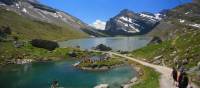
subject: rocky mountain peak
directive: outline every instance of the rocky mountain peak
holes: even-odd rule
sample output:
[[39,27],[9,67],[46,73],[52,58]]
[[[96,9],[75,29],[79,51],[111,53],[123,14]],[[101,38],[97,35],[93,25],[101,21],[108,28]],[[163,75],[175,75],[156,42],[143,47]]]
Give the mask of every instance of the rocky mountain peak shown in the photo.
[[134,14],[137,14],[135,13],[134,12],[127,9],[125,9],[121,11],[120,12],[118,16],[123,16],[121,15],[128,17],[133,17]]
[[38,0],[27,0],[31,2],[39,3]]
[[107,22],[106,27],[106,31],[109,33],[114,33],[114,35],[119,35],[123,34],[121,35],[134,34],[144,34],[150,30],[162,19],[163,15],[159,13],[158,14],[154,14],[149,12],[146,12],[136,13],[130,10],[126,9],[125,9],[123,10],[122,10],[119,14],[112,18],[108,21]]

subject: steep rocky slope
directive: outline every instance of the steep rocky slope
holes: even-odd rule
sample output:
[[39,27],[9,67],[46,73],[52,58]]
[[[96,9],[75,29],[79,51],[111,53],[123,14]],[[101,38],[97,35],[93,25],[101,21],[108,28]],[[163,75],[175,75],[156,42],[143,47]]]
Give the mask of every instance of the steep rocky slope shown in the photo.
[[[23,24],[14,24],[17,23],[24,22],[23,20],[26,19],[32,21],[36,21],[38,22],[47,24],[56,26],[57,28],[54,29],[59,29],[59,27],[63,27],[59,30],[64,32],[56,33],[59,34],[63,34],[70,35],[71,37],[75,36],[73,37],[79,36],[79,34],[87,36],[95,34],[93,35],[96,36],[101,36],[98,32],[94,30],[86,24],[77,18],[67,13],[44,5],[40,3],[36,0],[0,0],[0,4],[1,10],[5,10],[4,9],[9,12],[14,12],[18,14],[11,14],[13,15],[17,15],[21,17],[22,18],[22,21],[20,21],[20,19],[14,21],[6,24],[3,24],[3,23],[0,25],[7,26],[14,25],[23,27]],[[74,31],[75,34],[77,31],[77,35],[70,32],[71,31]],[[8,18],[6,19],[12,20],[13,18],[6,17]],[[2,22],[6,21],[7,20],[1,19]],[[35,29],[33,29],[29,31],[35,31]],[[67,30],[70,30],[69,32],[65,31]],[[39,31],[42,31],[42,28],[40,28],[41,30]],[[63,31],[62,29],[67,29],[65,30]],[[6,14],[2,13],[0,14],[4,14],[4,15]],[[22,29],[18,29],[16,30],[20,30]]]
[[141,34],[145,34],[147,33],[156,26],[159,22],[164,16],[164,15],[160,13],[156,14],[151,13],[147,12],[136,13],[127,9],[123,10],[116,16],[112,18],[108,21],[107,20],[106,26],[106,30],[108,34],[115,35],[126,35]]
[[175,38],[177,34],[178,35],[183,34],[189,32],[193,30],[200,29],[200,12],[199,7],[200,9],[200,4],[192,2],[193,3],[189,3],[182,5],[181,5],[171,10],[166,14],[166,18],[161,21],[152,31],[148,33],[148,35],[153,36],[159,36],[163,38],[164,39],[168,39]]
[[199,23],[200,17],[200,11],[199,13],[200,4],[196,2],[191,2],[193,3],[189,3],[182,5],[181,5],[173,9],[168,12],[166,18],[161,21],[148,35],[151,36],[155,36],[160,37],[163,41],[162,43],[156,44],[151,44],[145,47],[132,52],[131,56],[136,57],[145,58],[145,60],[155,64],[171,66],[169,67],[175,67],[178,65],[184,65],[189,74],[192,78],[192,81],[197,82],[195,83],[200,84],[200,73],[199,75],[200,69],[200,21]]

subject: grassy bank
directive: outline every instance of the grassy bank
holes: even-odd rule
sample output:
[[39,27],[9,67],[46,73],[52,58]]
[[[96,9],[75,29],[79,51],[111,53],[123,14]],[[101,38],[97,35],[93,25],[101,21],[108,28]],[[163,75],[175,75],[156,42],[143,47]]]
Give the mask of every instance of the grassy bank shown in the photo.
[[133,66],[139,68],[139,72],[138,76],[139,78],[136,84],[131,87],[133,88],[159,88],[160,87],[159,84],[159,80],[160,74],[153,69],[142,65],[135,62],[130,61],[132,62],[129,63],[135,65]]
[[34,47],[29,43],[25,43],[24,46],[23,46],[19,48],[15,48],[13,44],[11,43],[13,42],[0,42],[0,62],[1,64],[5,64],[5,62],[10,60],[17,59],[32,59],[38,61],[48,60],[52,60],[63,59],[69,57],[69,53],[74,51],[75,52],[79,53],[78,55],[80,56],[85,54],[86,53],[78,49],[72,48],[58,48],[52,51],[49,51],[45,49]]
[[[176,38],[172,40],[168,40],[163,42],[160,44],[155,44],[149,45],[143,48],[136,50],[131,53],[130,54],[131,57],[143,58],[147,59],[144,61],[153,62],[151,63],[155,62],[155,58],[159,56],[162,58],[158,59],[163,65],[163,63],[168,66],[171,67],[175,66],[184,62],[184,61],[186,62],[185,65],[186,69],[188,69],[197,66],[197,64],[200,60],[200,32],[199,30],[195,30],[195,31],[188,32],[180,35],[176,37]],[[192,77],[192,81],[193,81],[198,84],[199,84],[199,78],[198,74],[192,73],[190,77]]]
[[189,62],[186,65],[186,67],[190,68],[191,67],[198,65],[197,64],[200,60],[200,41],[200,31],[194,31],[192,32],[186,33],[176,37],[175,39],[171,40],[164,41],[163,43],[159,44],[155,44],[149,45],[145,47],[132,52],[130,55],[130,56],[135,57],[144,58],[151,62],[154,58],[158,56],[162,56],[162,60],[164,60],[165,65],[171,66],[171,67],[176,65],[177,64],[173,62],[176,60],[177,62],[181,62],[182,60],[186,60]]
[[21,39],[34,39],[36,38],[50,40],[63,40],[75,38],[80,38],[87,37],[88,35],[82,32],[69,27],[68,25],[57,25],[43,22],[39,21],[37,21],[30,19],[27,18],[19,15],[13,12],[5,10],[5,9],[0,8],[0,27],[3,26],[9,26],[11,29],[13,37],[14,36],[16,36]]

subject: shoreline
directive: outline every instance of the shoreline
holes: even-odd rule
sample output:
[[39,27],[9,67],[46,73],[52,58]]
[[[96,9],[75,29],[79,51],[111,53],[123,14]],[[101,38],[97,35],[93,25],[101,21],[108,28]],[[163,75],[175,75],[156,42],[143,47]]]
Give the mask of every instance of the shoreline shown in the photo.
[[129,64],[137,73],[135,77],[134,77],[126,83],[121,85],[122,88],[131,88],[132,87],[139,82],[141,73],[142,73],[141,69],[142,68],[133,63],[129,63]]
[[106,71],[111,69],[116,68],[120,66],[127,65],[125,64],[118,64],[120,65],[108,66],[103,66],[99,68],[97,67],[94,68],[90,67],[82,67],[78,66],[75,68],[81,69],[79,70],[92,71]]
[[[133,63],[123,63],[125,64],[121,64],[112,66],[103,66],[99,68],[98,67],[94,68],[88,67],[75,67],[81,70],[88,71],[106,71],[111,69],[116,68],[120,66],[128,65],[132,67],[130,68],[134,68],[132,69],[135,70],[137,73],[134,77],[130,79],[127,83],[121,84],[121,88],[129,88],[136,84],[138,81],[140,76],[141,70],[141,68]],[[35,63],[39,62],[43,62],[45,63],[46,62],[53,61],[64,60],[60,58],[56,58],[58,59],[47,59],[49,60],[43,59],[38,60],[30,59],[21,59],[22,61],[23,62],[23,60],[27,60],[29,61],[27,63],[21,63],[17,65],[20,65],[33,63],[37,62]],[[3,65],[0,65],[0,69],[5,66],[8,65],[16,64],[18,63],[7,63]],[[28,60],[33,60],[31,61]]]

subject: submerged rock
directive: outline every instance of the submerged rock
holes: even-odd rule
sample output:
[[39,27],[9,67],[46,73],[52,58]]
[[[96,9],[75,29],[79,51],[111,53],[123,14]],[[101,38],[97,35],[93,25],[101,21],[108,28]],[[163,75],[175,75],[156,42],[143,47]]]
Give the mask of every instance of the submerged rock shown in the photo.
[[109,85],[107,84],[101,84],[94,87],[95,88],[109,88]]

